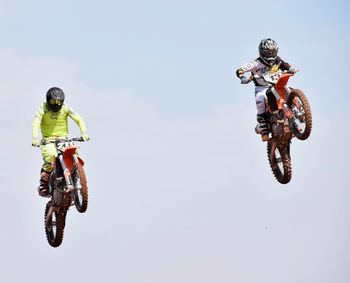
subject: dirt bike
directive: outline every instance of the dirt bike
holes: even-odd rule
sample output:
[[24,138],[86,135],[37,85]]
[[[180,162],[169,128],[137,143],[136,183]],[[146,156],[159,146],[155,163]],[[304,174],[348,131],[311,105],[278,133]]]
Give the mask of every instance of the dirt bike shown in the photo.
[[265,102],[267,111],[267,121],[268,127],[271,133],[267,145],[267,153],[270,166],[274,175],[278,182],[285,184],[290,182],[292,175],[292,170],[290,150],[290,144],[293,136],[300,140],[306,140],[310,135],[312,128],[312,115],[310,106],[307,98],[301,90],[292,88],[287,85],[289,78],[297,72],[281,72],[278,65],[271,67],[271,70],[261,75],[256,75],[249,77],[251,79],[263,78],[270,86],[266,93],[267,99]]
[[51,200],[46,204],[45,215],[45,231],[48,242],[52,247],[58,247],[62,243],[65,225],[66,216],[70,206],[75,205],[76,208],[81,214],[87,210],[88,202],[88,190],[86,176],[83,168],[84,162],[77,154],[77,147],[75,144],[76,141],[83,142],[82,138],[67,139],[69,138],[43,142],[42,144],[54,143],[56,147],[58,155],[52,162],[53,171],[50,175],[49,184],[49,193],[51,196]]

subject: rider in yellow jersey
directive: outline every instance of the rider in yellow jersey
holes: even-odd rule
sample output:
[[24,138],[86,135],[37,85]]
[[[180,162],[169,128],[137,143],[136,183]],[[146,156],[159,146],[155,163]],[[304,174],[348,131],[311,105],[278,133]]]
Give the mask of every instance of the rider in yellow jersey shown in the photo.
[[[65,104],[64,105],[65,96],[64,92],[59,87],[51,87],[46,94],[46,101],[41,104],[36,112],[32,125],[32,146],[39,147],[41,143],[39,139],[39,128],[41,131],[42,141],[54,140],[60,138],[68,138],[68,116],[79,126],[83,140],[88,141],[89,139],[84,121],[82,117],[72,109]],[[38,189],[39,195],[44,197],[48,196],[48,189],[49,177],[52,170],[51,163],[53,158],[57,157],[57,151],[54,143],[41,144],[41,152],[43,157],[44,163],[41,170],[40,179],[40,184]]]

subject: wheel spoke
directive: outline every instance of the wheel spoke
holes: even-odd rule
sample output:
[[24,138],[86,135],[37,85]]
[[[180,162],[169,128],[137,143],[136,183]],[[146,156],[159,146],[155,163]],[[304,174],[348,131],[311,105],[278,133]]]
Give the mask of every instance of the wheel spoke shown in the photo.
[[278,168],[282,175],[284,175],[284,171],[283,160],[280,152],[278,148],[276,148],[275,151],[275,157]]
[[291,95],[289,96],[287,104],[290,105],[291,108],[297,123],[293,122],[293,132],[295,137],[301,140],[304,140],[308,138],[310,134],[312,126],[312,120],[311,109],[308,101],[306,97],[302,91],[297,89],[293,89]]
[[56,208],[51,211],[52,207],[52,205],[51,201],[47,203],[45,213],[45,230],[47,239],[49,244],[53,247],[57,247],[62,243],[64,230],[66,213],[65,211],[61,212],[57,212]]

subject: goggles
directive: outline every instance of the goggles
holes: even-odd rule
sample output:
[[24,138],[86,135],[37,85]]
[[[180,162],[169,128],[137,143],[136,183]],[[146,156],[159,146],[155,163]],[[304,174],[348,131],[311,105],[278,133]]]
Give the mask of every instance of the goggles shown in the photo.
[[49,102],[51,105],[59,105],[59,106],[63,105],[63,101],[64,100],[56,99],[51,98]]
[[277,56],[277,50],[272,50],[274,51],[268,50],[264,50],[262,53],[265,58],[271,58],[271,57],[273,58]]

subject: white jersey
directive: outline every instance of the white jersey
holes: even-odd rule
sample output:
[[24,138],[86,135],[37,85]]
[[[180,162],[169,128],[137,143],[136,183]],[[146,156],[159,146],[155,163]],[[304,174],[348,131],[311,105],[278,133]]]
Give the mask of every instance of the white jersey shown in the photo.
[[[236,72],[237,76],[241,76],[245,73],[250,71],[252,75],[256,75],[261,76],[267,72],[272,68],[266,64],[259,58],[256,59],[240,67]],[[274,64],[280,64],[279,67],[282,71],[290,69],[290,65],[284,61],[279,57],[276,57]],[[269,86],[269,83],[265,82],[263,78],[259,78],[257,79],[253,79],[254,82],[256,86]]]

